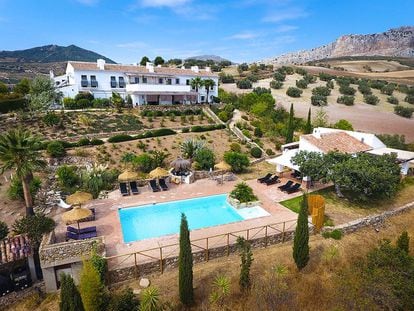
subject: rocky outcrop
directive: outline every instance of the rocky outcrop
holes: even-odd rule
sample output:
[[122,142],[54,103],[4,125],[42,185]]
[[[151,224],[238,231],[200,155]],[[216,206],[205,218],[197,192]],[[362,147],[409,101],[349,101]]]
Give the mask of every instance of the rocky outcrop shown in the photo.
[[391,29],[382,33],[363,35],[345,35],[340,37],[335,41],[329,44],[309,50],[298,51],[281,55],[277,57],[261,61],[265,63],[280,64],[302,64],[307,62],[329,58],[333,58],[351,56],[375,56],[414,57],[414,26]]

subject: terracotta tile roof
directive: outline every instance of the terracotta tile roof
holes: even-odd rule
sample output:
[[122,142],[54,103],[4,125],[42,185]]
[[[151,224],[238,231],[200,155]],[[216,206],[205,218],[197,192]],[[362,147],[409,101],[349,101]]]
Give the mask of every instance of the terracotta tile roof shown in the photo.
[[[141,66],[117,64],[105,64],[105,70],[115,71],[119,71],[127,73],[138,73],[155,74],[176,75],[201,76],[217,77],[219,76],[215,73],[204,70],[201,70],[197,73],[189,69],[174,68],[168,67],[154,67],[154,73],[150,73],[145,66]],[[98,71],[100,70],[95,62],[88,62],[68,61],[73,66],[75,70],[83,70]]]
[[344,132],[335,132],[329,133],[321,134],[321,138],[318,138],[312,134],[306,135],[301,136],[301,138],[306,140],[313,145],[322,151],[322,152],[337,151],[345,153],[355,153],[367,151],[373,148],[350,135]]

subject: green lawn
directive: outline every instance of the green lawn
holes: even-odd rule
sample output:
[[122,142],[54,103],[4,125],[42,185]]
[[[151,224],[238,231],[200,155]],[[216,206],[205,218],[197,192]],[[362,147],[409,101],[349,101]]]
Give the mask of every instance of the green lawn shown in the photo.
[[302,201],[302,196],[299,196],[297,197],[283,201],[280,202],[280,204],[281,204],[294,212],[299,213],[300,207],[300,205]]

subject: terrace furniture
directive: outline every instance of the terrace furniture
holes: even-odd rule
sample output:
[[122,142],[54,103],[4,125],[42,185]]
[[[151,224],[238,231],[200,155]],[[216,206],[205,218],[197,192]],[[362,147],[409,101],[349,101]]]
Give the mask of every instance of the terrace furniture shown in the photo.
[[73,233],[78,234],[82,234],[92,232],[96,232],[96,226],[93,226],[79,229],[69,226],[67,227],[67,231]]
[[151,188],[153,192],[159,192],[161,190],[159,186],[157,184],[155,179],[153,179],[149,181],[149,185]]
[[295,170],[291,175],[293,178],[300,179],[301,177],[301,173]]
[[72,205],[68,204],[61,199],[60,198],[58,205],[60,207],[64,209],[68,209],[72,207]]
[[264,183],[271,178],[272,174],[270,173],[269,173],[265,176],[257,179],[257,181],[260,183]]
[[302,185],[298,183],[294,183],[296,184],[291,187],[285,190],[287,194],[288,193],[289,194],[294,193],[298,191],[299,191],[299,190],[301,186]]
[[275,184],[279,182],[280,182],[279,177],[275,175],[275,176],[272,177],[266,181],[264,183],[268,186]]
[[289,182],[288,180],[285,184],[278,187],[281,191],[285,191],[283,190],[290,188],[293,184],[294,182],[289,180]]
[[126,196],[130,195],[130,193],[127,187],[127,184],[125,183],[120,183],[119,185],[121,194],[123,195],[121,196]]
[[138,186],[136,181],[132,181],[131,183],[130,181],[130,188],[133,195],[139,194]]
[[88,239],[90,238],[97,237],[97,231],[91,232],[86,233],[78,234],[71,232],[67,231],[66,234],[66,239],[69,240],[69,239],[78,240]]
[[165,179],[161,179],[163,178],[159,179],[159,186],[163,189],[161,190],[165,191],[169,189],[165,181]]

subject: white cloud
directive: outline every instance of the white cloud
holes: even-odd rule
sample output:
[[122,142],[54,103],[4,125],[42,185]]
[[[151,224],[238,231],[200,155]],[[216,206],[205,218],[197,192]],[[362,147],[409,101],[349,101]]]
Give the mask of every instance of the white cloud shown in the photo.
[[90,6],[96,5],[99,1],[100,0],[75,0],[81,4],[85,5]]
[[183,5],[191,2],[191,0],[142,0],[141,3],[142,6],[147,7],[165,7],[174,8],[183,6]]
[[288,9],[275,12],[269,14],[262,19],[263,22],[274,23],[282,22],[288,20],[293,20],[301,18],[308,16],[308,13],[306,12],[302,9],[296,8],[291,8],[293,9]]
[[259,34],[253,32],[245,31],[246,32],[241,32],[228,37],[226,38],[230,39],[247,40],[253,39],[259,36],[257,35]]
[[276,26],[275,32],[278,33],[283,33],[292,31],[298,29],[298,27],[297,26],[289,25],[281,25],[277,27]]
[[144,42],[138,41],[131,41],[133,42],[120,43],[116,45],[116,47],[121,48],[134,49],[147,48],[148,46],[149,45]]

